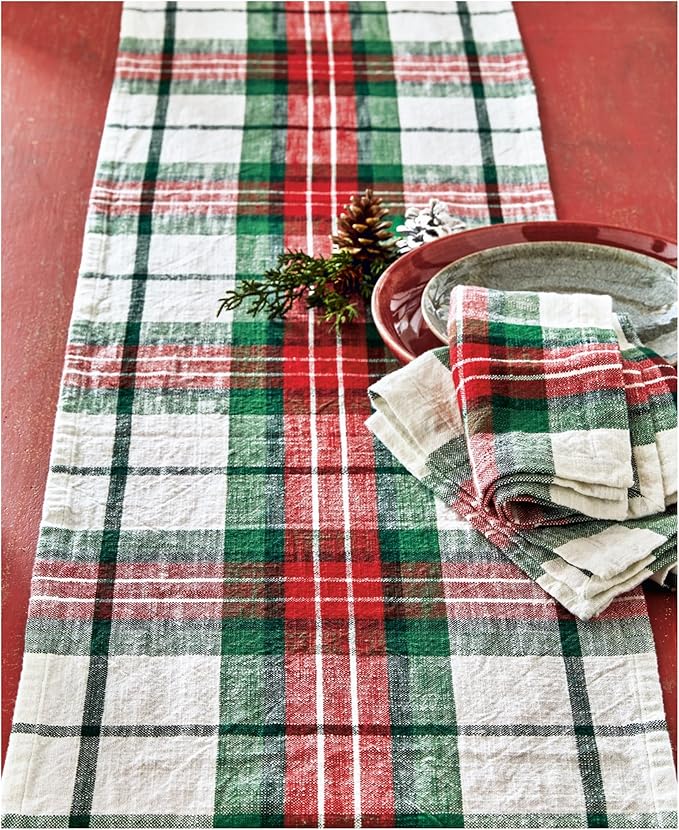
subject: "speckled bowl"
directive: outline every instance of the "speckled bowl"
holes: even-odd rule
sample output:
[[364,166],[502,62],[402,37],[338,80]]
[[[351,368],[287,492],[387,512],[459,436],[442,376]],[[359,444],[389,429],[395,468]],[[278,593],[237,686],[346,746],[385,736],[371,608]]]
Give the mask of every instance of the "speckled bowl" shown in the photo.
[[[434,335],[424,320],[421,305],[422,294],[427,283],[441,270],[469,255],[503,246],[550,242],[575,242],[618,249],[642,255],[676,269],[677,259],[677,242],[651,233],[598,223],[565,221],[510,223],[487,226],[449,235],[424,245],[398,258],[382,275],[374,288],[372,298],[372,317],[380,334],[391,351],[399,360],[405,363],[424,351],[440,345],[440,339]],[[530,287],[539,290],[545,287],[543,281]],[[614,286],[606,285],[606,292],[615,294]],[[585,285],[578,285],[578,290],[585,291]]]
[[422,294],[421,309],[425,322],[439,339],[445,344],[451,290],[457,284],[471,284],[506,290],[535,290],[565,293],[611,294],[615,310],[627,313],[643,342],[667,358],[676,360],[677,312],[677,286],[676,269],[667,264],[642,254],[604,245],[576,242],[533,242],[492,248],[472,254],[446,266],[427,283]]

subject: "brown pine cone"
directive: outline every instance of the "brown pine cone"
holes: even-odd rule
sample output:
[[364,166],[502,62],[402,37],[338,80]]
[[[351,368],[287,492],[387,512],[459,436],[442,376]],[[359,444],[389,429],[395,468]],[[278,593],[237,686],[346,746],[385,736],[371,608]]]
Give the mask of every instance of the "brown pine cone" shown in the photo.
[[383,219],[389,210],[382,206],[382,199],[376,196],[371,189],[367,189],[363,195],[353,195],[339,218],[337,234],[332,236],[332,240],[339,249],[346,249],[357,259],[369,260],[374,259],[384,260],[392,258],[396,239],[389,229],[392,223]]

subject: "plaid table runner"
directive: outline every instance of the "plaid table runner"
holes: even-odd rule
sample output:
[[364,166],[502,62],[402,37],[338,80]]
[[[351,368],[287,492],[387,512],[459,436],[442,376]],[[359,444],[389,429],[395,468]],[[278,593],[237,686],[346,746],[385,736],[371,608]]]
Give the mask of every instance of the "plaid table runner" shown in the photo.
[[[618,520],[665,512],[665,491],[677,487],[668,481],[670,469],[663,474],[661,459],[676,458],[676,369],[651,352],[645,354],[628,322],[622,323],[632,343],[628,343],[609,296],[506,291],[459,285],[452,292],[449,323],[452,375],[470,460],[473,485],[484,508],[504,522],[521,528],[581,521],[583,514],[592,518]],[[652,412],[658,412],[657,430]]]
[[470,224],[553,217],[533,87],[510,3],[210,3],[137,3],[124,8],[119,58],[92,198],[66,360],[28,622],[25,659],[4,779],[4,826],[178,827],[243,826],[674,826],[671,760],[649,623],[640,591],[617,601],[594,623],[575,621],[402,469],[363,426],[370,411],[366,388],[396,365],[366,321],[335,337],[301,308],[284,325],[235,313],[217,321],[214,314],[225,284],[264,272],[284,246],[329,251],[329,221],[349,195],[371,184],[402,218],[405,204],[438,196]]

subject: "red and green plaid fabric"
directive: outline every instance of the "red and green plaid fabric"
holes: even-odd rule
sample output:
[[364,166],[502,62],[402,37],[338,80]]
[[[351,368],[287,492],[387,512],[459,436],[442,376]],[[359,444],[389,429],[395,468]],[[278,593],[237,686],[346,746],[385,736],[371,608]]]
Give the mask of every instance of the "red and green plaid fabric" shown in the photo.
[[[672,470],[662,473],[661,459],[676,458],[676,370],[663,359],[647,357],[626,339],[623,326],[634,343],[639,342],[626,320],[618,321],[609,296],[510,291],[459,285],[452,291],[449,326],[452,374],[473,476],[473,485],[484,507],[506,524],[528,528],[551,523],[581,522],[584,515],[597,519],[620,520],[665,512],[666,501],[676,501],[676,484],[670,484]],[[659,410],[657,426],[651,413]]]
[[[451,361],[455,348],[431,351],[372,385],[368,391],[376,411],[366,424],[402,464],[443,502],[500,550],[528,576],[575,615],[584,620],[601,613],[617,597],[651,578],[663,584],[676,564],[676,508],[622,522],[593,520],[580,513],[579,521],[548,521],[534,527],[506,521],[477,488],[464,417],[456,400]],[[627,321],[623,322],[629,351],[637,350],[647,364],[666,371],[660,378],[665,384],[673,368],[639,344]],[[640,397],[655,394],[657,383],[640,383]],[[517,450],[515,459],[528,458],[526,451],[522,457]],[[661,471],[657,470],[658,482],[662,491]],[[674,407],[676,419],[676,404],[672,401],[664,406]],[[535,455],[539,458],[539,446],[536,442]]]
[[644,596],[636,591],[587,625],[567,614],[467,523],[442,507],[366,430],[368,386],[396,366],[366,319],[336,337],[301,307],[283,325],[237,311],[217,320],[214,313],[225,287],[266,270],[285,247],[328,252],[330,220],[351,194],[372,185],[402,218],[405,204],[439,196],[470,224],[554,217],[535,97],[510,3],[234,2],[134,3],[124,7],[120,51],[92,197],[62,386],[27,628],[25,659],[4,777],[5,827],[475,826],[479,827],[674,826],[673,768]]

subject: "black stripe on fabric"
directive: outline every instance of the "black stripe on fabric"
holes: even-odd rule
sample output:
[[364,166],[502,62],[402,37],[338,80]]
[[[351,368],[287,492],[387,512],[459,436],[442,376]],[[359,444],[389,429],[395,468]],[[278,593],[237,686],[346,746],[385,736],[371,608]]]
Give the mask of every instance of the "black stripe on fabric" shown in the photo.
[[[91,635],[90,660],[83,710],[83,733],[80,743],[69,822],[70,827],[89,827],[96,776],[99,750],[98,730],[102,724],[106,688],[111,622],[110,613],[98,614],[97,607],[109,608],[114,593],[115,571],[120,535],[131,435],[134,383],[127,382],[117,390],[116,424],[112,455],[113,461],[104,519],[98,571],[99,579],[95,600],[95,609]],[[168,2],[166,6],[162,59],[153,127],[143,179],[142,195],[153,205],[170,90],[175,33],[176,2]],[[141,276],[132,282],[122,353],[121,364],[134,373],[144,307],[152,228],[152,211],[140,213],[138,220],[134,271]]]
[[[175,281],[194,280],[196,279],[213,281],[223,283],[226,277],[222,274],[205,274],[195,272],[183,274],[153,273],[147,275],[146,280]],[[107,273],[91,271],[80,273],[77,279],[132,280],[140,275],[133,273]],[[257,273],[253,274],[244,274],[241,278],[247,277],[258,278],[262,274]]]
[[[283,477],[284,473],[291,475],[308,475],[308,468],[288,466],[283,461],[279,463],[259,466],[233,465],[226,467],[128,467],[123,471],[117,468],[103,467],[84,467],[57,465],[51,466],[51,472],[62,474],[84,476],[107,476],[123,472],[127,476],[197,475],[201,476],[230,474],[235,475],[262,475]],[[338,465],[328,465],[316,468],[319,475],[336,475],[343,471]],[[361,475],[370,475],[374,468],[370,466],[351,465],[347,468],[350,473]],[[396,475],[410,475],[402,466],[381,467],[381,472]]]
[[[514,134],[540,131],[540,126],[534,126],[514,128],[492,127],[488,124],[479,123],[477,127],[438,127],[434,126],[416,127],[404,127],[389,125],[380,125],[372,124],[361,126],[342,125],[336,129],[341,132],[398,133],[434,133],[457,134],[483,134],[501,133]],[[239,131],[243,129],[238,125],[204,124],[192,124],[180,125],[166,125],[165,130],[234,131]],[[301,125],[266,124],[248,125],[248,130],[268,132],[272,130],[281,130],[307,132],[309,127]],[[123,130],[142,130],[153,129],[151,125],[113,123],[108,127]],[[314,125],[313,132],[327,132],[334,128],[324,125]],[[485,153],[482,160],[484,168],[489,165]]]
[[[471,17],[467,2],[458,2],[457,7],[464,40],[465,52],[469,69],[471,86],[473,92],[480,143],[485,185],[488,201],[489,218],[491,224],[498,224],[504,221],[501,205],[499,199],[498,178],[493,146],[492,133],[485,95],[478,55],[471,22]],[[500,133],[505,130],[495,130]]]
[[[278,529],[285,527],[286,499],[280,495],[285,492],[285,442],[279,439],[284,432],[284,409],[274,410],[266,417],[264,444],[266,467],[271,470],[272,477],[265,480],[264,491],[265,514],[263,546],[265,561],[274,565],[285,560],[286,534]],[[285,815],[286,735],[277,735],[267,742],[267,763],[263,765],[259,790],[259,811],[264,824],[268,815]],[[285,636],[279,653],[264,661],[262,667],[263,688],[268,704],[262,711],[264,722],[285,721],[286,687]],[[281,182],[281,202],[286,199],[285,175],[277,176],[275,170],[286,171],[288,132],[286,127],[271,129],[269,153],[269,183]],[[284,248],[285,221],[270,208],[276,197],[269,193],[269,212],[267,234],[272,261]],[[287,70],[285,79],[272,84],[272,116],[274,121],[283,121],[287,118],[289,102],[288,75]],[[275,39],[280,43],[285,43],[287,38],[287,4],[277,4],[272,13],[272,26]],[[264,364],[266,368],[267,388],[276,388],[282,367],[277,360],[269,360]],[[264,583],[264,592],[270,600],[278,594],[279,586],[274,578]],[[241,256],[238,263],[238,276],[242,279],[249,264],[248,256]],[[272,603],[264,606],[263,612],[266,618],[276,617],[276,605]],[[248,59],[248,80],[251,63],[253,77],[257,77],[257,56]],[[241,210],[247,227],[248,217],[245,205],[239,205],[239,215]],[[229,716],[227,712],[220,712],[220,722]],[[268,357],[281,356],[283,351],[277,350]],[[246,126],[250,129],[256,126],[249,118]],[[241,170],[247,172],[249,163],[241,164]],[[228,562],[225,548],[224,563]],[[239,475],[237,467],[234,474]]]
[[[431,16],[450,16],[450,11],[427,10],[422,12],[415,7],[410,9],[389,9],[389,15],[392,16],[398,14],[417,14]],[[221,12],[225,10],[224,8],[212,8],[188,7],[178,8],[179,13],[212,13]],[[509,8],[498,10],[474,10],[474,16],[495,16],[510,13],[512,10]],[[164,10],[157,8],[145,8],[127,6],[126,10],[138,13],[156,13]],[[384,14],[382,10],[366,8],[360,12],[364,15],[379,15]],[[323,9],[308,8],[309,15],[322,15],[326,13]],[[247,9],[226,9],[232,13],[246,13]],[[275,12],[275,7],[268,10]],[[263,11],[259,6],[258,11]]]
[[[287,724],[283,722],[274,722],[258,724],[229,723],[213,724],[103,724],[99,727],[89,727],[22,723],[13,724],[12,732],[23,734],[32,734],[53,738],[69,738],[82,736],[117,737],[154,737],[163,738],[184,736],[197,737],[212,737],[218,735],[239,735],[253,737],[312,736],[321,731],[324,735],[341,736],[350,736],[355,733],[362,737],[387,737],[392,736],[415,737],[423,736],[534,737],[573,736],[583,731],[572,726],[561,724],[490,724],[486,725],[454,724],[394,724],[390,725],[362,723],[355,730],[349,723],[333,724],[324,723],[321,728],[313,724]],[[624,738],[642,734],[666,731],[666,721],[650,721],[616,726],[606,725],[594,727],[592,731],[595,736]]]
[[573,720],[573,724],[578,753],[578,757],[587,815],[588,827],[608,828],[607,808],[596,737],[599,732],[594,728],[588,694],[577,620],[559,620],[559,630]]

